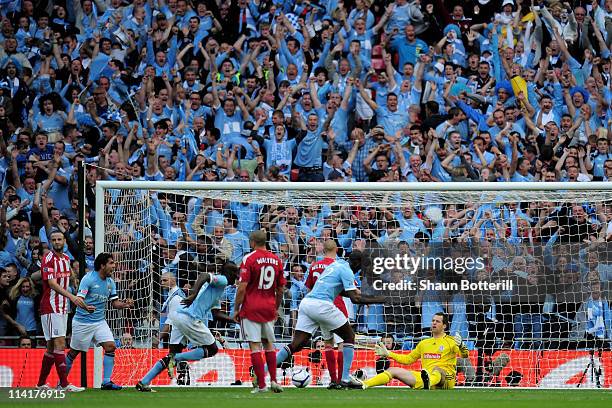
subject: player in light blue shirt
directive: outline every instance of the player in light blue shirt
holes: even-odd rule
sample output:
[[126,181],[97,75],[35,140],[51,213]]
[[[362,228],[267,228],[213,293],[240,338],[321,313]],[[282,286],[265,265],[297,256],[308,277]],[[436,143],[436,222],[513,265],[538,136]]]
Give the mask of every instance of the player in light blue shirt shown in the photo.
[[[339,295],[349,297],[354,304],[361,304],[384,303],[386,299],[382,296],[362,296],[355,284],[355,273],[360,270],[365,255],[359,251],[353,251],[350,255],[348,261],[338,259],[327,267],[317,281],[312,289],[301,302],[294,334],[291,344],[284,347],[277,353],[276,362],[278,367],[295,353],[301,350],[310,340],[315,330],[320,327],[324,340],[329,340],[333,338],[332,332],[343,339],[343,368],[340,384],[330,384],[329,389],[362,388],[361,383],[350,375],[350,370],[354,355],[354,348],[355,334],[347,318],[333,303],[334,299]],[[334,257],[337,250],[334,240],[329,240],[324,243],[325,257]]]
[[[208,321],[208,316],[210,312],[214,312],[221,309],[221,305],[220,300],[228,283],[228,278],[223,275],[218,275],[204,274],[199,277],[203,281],[198,292],[194,290],[193,294],[185,299],[182,303],[189,306],[187,306],[178,310],[177,313],[182,313],[187,315],[194,319],[201,321]],[[196,292],[197,296],[193,296]]]
[[108,302],[110,301],[113,307],[117,309],[134,308],[134,301],[130,299],[120,300],[117,295],[115,282],[111,277],[115,270],[116,264],[110,253],[101,253],[94,260],[94,270],[86,274],[80,282],[77,296],[83,298],[89,309],[77,308],[73,321],[70,349],[66,358],[67,372],[69,372],[74,361],[81,351],[87,352],[92,341],[98,344],[104,349],[102,390],[120,390],[122,387],[113,383],[111,379],[114,363],[115,351],[116,347],[113,335],[105,319]]
[[172,331],[179,330],[183,337],[183,342],[189,341],[195,348],[185,352],[175,354],[171,351],[168,355],[158,361],[136,386],[136,390],[143,392],[151,392],[150,383],[166,368],[170,376],[174,379],[174,367],[179,363],[185,361],[194,361],[214,356],[218,351],[215,339],[206,325],[211,314],[218,319],[233,322],[232,318],[221,311],[221,300],[227,286],[235,283],[239,270],[235,264],[229,262],[221,266],[221,274],[202,273],[198,278],[190,295],[181,302],[183,306],[169,316],[172,321]]
[[97,323],[104,320],[108,301],[112,302],[118,298],[116,291],[116,282],[110,277],[102,278],[100,272],[94,270],[86,274],[81,281],[78,290],[77,296],[83,297],[87,304],[95,307],[94,311],[90,313],[80,308],[77,309],[73,320],[85,323]]
[[341,292],[346,291],[348,296],[348,291],[354,291],[357,289],[354,282],[355,278],[353,271],[349,263],[342,259],[338,259],[327,267],[326,267],[322,275],[320,276],[312,290],[304,297],[308,298],[317,299],[332,302]]

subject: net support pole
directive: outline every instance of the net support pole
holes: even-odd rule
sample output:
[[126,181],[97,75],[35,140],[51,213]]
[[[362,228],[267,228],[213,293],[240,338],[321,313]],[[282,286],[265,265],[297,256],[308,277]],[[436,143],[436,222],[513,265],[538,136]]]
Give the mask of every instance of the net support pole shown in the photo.
[[[80,160],[78,167],[78,237],[79,249],[78,253],[79,271],[79,279],[82,279],[85,274],[86,265],[84,249],[85,245],[84,238],[85,240],[86,216],[85,206],[86,198],[86,179],[85,162]],[[86,352],[81,352],[81,386],[87,388],[87,365]]]
[[105,218],[104,213],[104,189],[102,186],[100,181],[96,181],[95,202],[95,243],[95,255],[97,255],[104,251],[104,226],[105,228],[104,222]]
[[95,346],[93,350],[94,354],[94,360],[93,383],[93,387],[99,389],[102,383],[103,363],[103,348],[99,346]]
[[[105,218],[104,207],[104,189],[99,181],[96,182],[95,203],[95,231],[94,235],[95,253],[96,256],[104,251],[104,241],[105,227],[104,222]],[[103,359],[102,347],[95,346],[93,350],[94,351],[93,370],[93,388],[100,388],[102,381]]]

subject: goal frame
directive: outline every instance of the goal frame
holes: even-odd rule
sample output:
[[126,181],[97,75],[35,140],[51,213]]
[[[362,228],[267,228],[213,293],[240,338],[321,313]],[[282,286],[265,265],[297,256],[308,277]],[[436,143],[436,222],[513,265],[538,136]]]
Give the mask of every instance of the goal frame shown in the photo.
[[[185,190],[242,190],[265,191],[354,191],[417,192],[449,192],[470,191],[474,192],[483,191],[495,192],[522,191],[610,191],[612,200],[612,182],[446,182],[419,183],[399,182],[374,183],[342,182],[196,182],[166,181],[122,181],[98,180],[96,184],[95,191],[96,195],[95,208],[96,214],[104,210],[104,191],[110,189],[136,189],[162,191]],[[96,217],[95,226],[95,251],[96,257],[103,249],[104,231],[104,217]]]
[[[404,182],[369,183],[337,182],[201,182],[161,181],[124,181],[98,180],[95,187],[95,208],[96,214],[103,214],[105,210],[104,203],[104,195],[106,190],[112,189],[129,190],[180,191],[232,191],[240,190],[259,191],[319,191],[372,192],[417,192],[421,193],[436,192],[440,193],[468,191],[473,192],[505,192],[588,191],[609,192],[612,201],[612,182],[453,182],[412,183]],[[103,251],[105,231],[105,216],[95,216],[95,256]],[[93,387],[100,388],[102,377],[101,373],[103,354],[100,347],[95,347],[94,352],[94,370]]]

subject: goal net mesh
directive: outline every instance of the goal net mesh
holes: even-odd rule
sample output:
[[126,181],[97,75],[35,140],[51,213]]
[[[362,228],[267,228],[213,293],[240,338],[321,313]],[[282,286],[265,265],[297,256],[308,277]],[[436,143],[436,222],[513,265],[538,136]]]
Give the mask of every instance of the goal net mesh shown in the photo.
[[[385,336],[390,347],[406,353],[430,333],[432,316],[437,312],[448,313],[450,334],[460,333],[470,349],[470,357],[458,360],[457,385],[564,387],[611,387],[610,343],[612,336],[612,316],[608,302],[612,269],[612,254],[608,246],[612,233],[612,203],[610,191],[453,191],[445,192],[351,191],[169,190],[162,191],[129,189],[104,189],[105,208],[96,215],[104,218],[103,251],[112,252],[118,264],[115,276],[120,297],[137,301],[134,310],[109,311],[108,321],[121,346],[118,350],[113,381],[133,385],[164,352],[158,339],[166,317],[161,309],[168,292],[159,282],[164,271],[176,276],[178,286],[187,293],[200,271],[229,262],[240,264],[242,257],[250,251],[248,237],[253,230],[266,230],[269,248],[283,260],[288,285],[275,327],[277,344],[290,342],[299,304],[307,291],[304,284],[310,264],[321,259],[324,240],[336,240],[341,258],[358,249],[367,255],[355,279],[363,294],[387,296],[386,304],[364,306],[347,303],[350,321],[364,350]],[[237,325],[211,320],[207,324],[219,340],[220,353],[211,359],[190,364],[188,384],[228,385],[237,380],[248,381],[249,352]],[[315,383],[325,385],[330,381],[316,336],[310,348],[295,358],[294,365],[310,367]],[[353,368],[371,376],[395,363],[377,359],[371,350],[358,351]],[[221,306],[232,314],[236,287],[228,287]],[[172,383],[163,374],[155,385]]]

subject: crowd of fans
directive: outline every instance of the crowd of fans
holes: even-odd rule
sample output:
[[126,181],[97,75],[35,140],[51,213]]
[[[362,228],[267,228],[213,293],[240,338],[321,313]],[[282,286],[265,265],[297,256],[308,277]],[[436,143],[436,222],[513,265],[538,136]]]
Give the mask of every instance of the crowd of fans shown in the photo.
[[[65,233],[73,268],[78,271],[76,235],[80,227],[85,229],[86,269],[93,269],[94,186],[97,180],[407,182],[494,181],[573,182],[606,181],[612,178],[610,46],[612,42],[612,1],[442,0],[351,1],[181,0],[0,0],[0,179],[3,188],[0,215],[0,335],[32,336],[40,334],[37,312],[40,259],[48,248],[48,234],[56,228]],[[575,303],[571,321],[582,304],[604,298],[612,273],[605,244],[612,236],[612,208],[609,202],[444,205],[437,216],[422,206],[378,207],[279,206],[195,199],[157,194],[146,222],[127,211],[110,211],[120,268],[116,276],[122,289],[142,300],[148,296],[137,282],[143,266],[129,256],[144,238],[154,240],[154,273],[173,272],[186,291],[199,265],[239,262],[248,249],[248,233],[259,227],[268,231],[272,248],[283,257],[290,280],[282,327],[290,327],[304,290],[302,279],[310,263],[320,255],[323,239],[336,239],[344,252],[394,246],[407,254],[433,250],[432,243],[447,241],[491,254],[487,271],[491,276],[572,285],[580,299],[547,302],[556,314],[560,303]],[[499,310],[494,301],[481,311],[465,311],[466,300],[422,293],[406,305],[375,305],[355,311],[353,318],[362,332],[393,332],[397,337],[426,331],[428,317],[440,308],[455,313],[458,328],[467,338],[477,315],[488,316],[509,338],[539,337],[545,330],[546,293],[538,297],[536,311]],[[88,163],[86,176],[87,226],[78,226],[77,169],[80,162]],[[158,316],[143,312],[127,319],[125,338],[159,324]],[[609,311],[590,333],[612,337]],[[106,203],[117,208],[127,204],[129,197],[113,196]],[[550,330],[569,332],[587,320]],[[396,321],[411,315],[424,316],[411,324]],[[564,252],[558,244],[585,244]],[[435,271],[421,271],[435,279],[446,279]],[[498,324],[494,314],[511,316]]]

